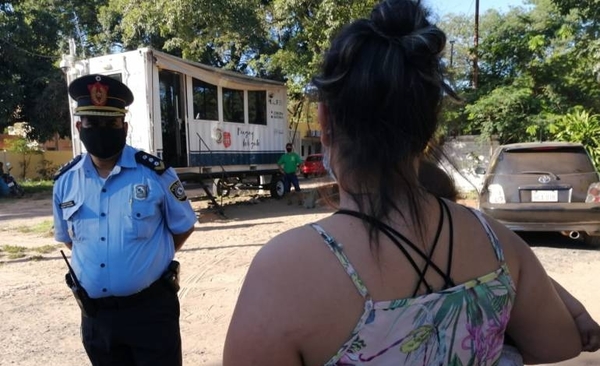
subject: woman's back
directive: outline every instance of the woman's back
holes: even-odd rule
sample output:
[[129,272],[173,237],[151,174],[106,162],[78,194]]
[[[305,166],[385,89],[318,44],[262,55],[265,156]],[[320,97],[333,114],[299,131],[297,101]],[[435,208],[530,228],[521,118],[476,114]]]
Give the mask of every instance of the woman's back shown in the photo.
[[[316,223],[327,234],[326,239],[313,227],[307,225],[285,232],[271,240],[254,258],[239,296],[227,337],[224,355],[224,365],[321,365],[330,361],[334,364],[432,364],[434,359],[444,364],[492,364],[500,349],[500,336],[506,328],[527,361],[554,362],[576,354],[581,348],[573,321],[532,252],[515,234],[492,220],[488,222],[499,239],[499,246],[475,214],[459,205],[447,202],[448,210],[418,184],[418,162],[438,127],[438,115],[444,95],[455,95],[445,82],[440,59],[446,42],[445,34],[427,19],[428,15],[417,0],[383,0],[375,6],[369,18],[354,20],[333,39],[318,76],[312,80],[319,94],[318,112],[325,166],[337,180],[339,189],[339,207],[347,214],[335,214]],[[392,240],[384,231],[392,232],[386,225],[404,237]]]
[[[454,284],[452,278],[452,263],[450,253],[453,249],[453,240],[449,240],[446,263],[451,267],[444,271],[434,262],[426,260],[423,270],[417,268],[417,273],[434,272],[433,276],[419,275],[419,279],[427,283],[427,277],[439,276],[445,279],[444,289],[437,289],[426,286],[426,294],[374,302],[367,287],[344,252],[343,246],[317,224],[312,225],[339,261],[358,291],[364,299],[364,311],[350,337],[326,365],[363,365],[416,364],[420,363],[440,365],[461,364],[491,365],[496,362],[501,352],[505,331],[515,294],[514,286],[505,263],[502,248],[482,217],[478,216],[491,241],[490,245],[496,253],[497,269],[460,284]],[[407,259],[415,260],[408,252],[410,245],[397,240],[398,252],[406,249]],[[452,224],[451,218],[446,224]],[[423,254],[422,259],[428,258]]]
[[[237,327],[244,329],[243,342],[253,349],[264,347],[268,358],[253,361],[251,352],[245,352],[247,365],[285,365],[362,364],[387,365],[391,356],[394,365],[412,365],[420,357],[443,357],[443,366],[456,355],[463,363],[476,356],[478,365],[492,364],[493,358],[499,355],[503,334],[512,304],[514,282],[518,288],[522,262],[513,247],[500,244],[495,251],[489,234],[476,216],[460,205],[447,203],[453,223],[453,244],[450,276],[456,286],[444,290],[445,279],[430,268],[425,277],[434,292],[429,295],[423,286],[413,298],[414,290],[420,278],[407,258],[391,240],[383,235],[375,254],[370,247],[368,232],[360,219],[344,215],[334,215],[317,223],[341,248],[351,269],[345,268],[319,232],[309,225],[280,234],[259,252],[250,269],[235,312],[248,313]],[[450,251],[450,225],[446,217],[432,260],[442,271],[446,271]],[[440,213],[436,199],[430,199],[427,239],[434,240]],[[359,292],[348,271],[362,282],[375,310],[374,320],[367,299]],[[414,242],[409,227],[393,227]],[[559,332],[571,334],[565,331],[559,313],[556,326]],[[417,266],[424,268],[426,262],[413,254]],[[499,251],[505,256],[507,268],[498,257]],[[351,360],[357,358],[371,359],[370,363]],[[294,363],[289,358],[291,353],[298,362]],[[357,330],[364,343],[357,339]],[[257,307],[249,308],[254,301]],[[276,339],[277,347],[271,347]]]
[[[450,216],[453,222],[453,242],[450,277],[454,286],[444,289],[446,280],[430,266],[424,278],[434,292],[428,294],[424,286],[413,296],[421,275],[412,268],[407,256],[386,235],[381,235],[377,253],[373,253],[369,244],[369,234],[360,219],[344,215],[335,215],[319,222],[317,228],[336,241],[328,245],[320,232],[309,226],[299,228],[276,238],[270,243],[272,251],[268,256],[283,258],[286,275],[277,276],[279,280],[287,282],[281,295],[294,297],[294,310],[290,315],[290,329],[303,328],[306,334],[303,356],[306,365],[316,365],[335,360],[336,355],[346,362],[355,357],[372,358],[372,364],[384,364],[389,357],[410,365],[414,357],[437,344],[436,355],[471,355],[471,342],[467,325],[472,325],[471,331],[486,332],[472,335],[495,334],[494,342],[500,347],[513,296],[512,280],[503,266],[501,246],[496,251],[484,228],[475,215],[463,207],[448,203],[451,216],[445,215],[438,242],[432,256],[432,261],[443,273],[447,270],[450,253]],[[441,214],[437,201],[432,199],[429,207],[431,220],[427,224],[429,242],[433,243]],[[406,245],[402,243],[419,268],[425,268],[427,262]],[[413,242],[417,242],[410,229],[393,227]],[[421,337],[427,337],[423,346],[403,355],[397,351],[409,350],[416,346]],[[348,272],[357,274],[353,277],[365,286],[362,294]],[[288,307],[268,310],[270,314],[291,311]],[[388,347],[393,349],[379,356],[383,362],[378,362],[376,355]],[[331,250],[338,245],[342,258]],[[359,347],[362,343],[357,337],[368,343],[363,345],[369,349]],[[284,257],[295,258],[290,263]],[[468,321],[473,315],[475,323]],[[455,349],[446,349],[449,344]]]

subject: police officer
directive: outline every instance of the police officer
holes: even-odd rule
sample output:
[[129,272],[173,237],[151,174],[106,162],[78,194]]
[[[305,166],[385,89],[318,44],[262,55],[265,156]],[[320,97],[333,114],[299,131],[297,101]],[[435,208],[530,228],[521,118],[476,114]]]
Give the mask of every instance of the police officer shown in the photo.
[[114,78],[98,75],[89,75],[74,80],[69,86],[69,94],[78,103],[74,113],[81,119],[75,124],[87,152],[76,157],[56,173],[53,197],[55,239],[72,250],[72,267],[81,285],[91,299],[95,312],[82,312],[81,334],[84,347],[93,365],[182,365],[182,357],[179,321],[180,309],[176,291],[165,278],[171,278],[169,270],[175,255],[193,231],[196,218],[181,183],[173,169],[167,168],[160,159],[125,144],[129,124],[123,121],[128,107],[133,101],[133,95],[127,86]]

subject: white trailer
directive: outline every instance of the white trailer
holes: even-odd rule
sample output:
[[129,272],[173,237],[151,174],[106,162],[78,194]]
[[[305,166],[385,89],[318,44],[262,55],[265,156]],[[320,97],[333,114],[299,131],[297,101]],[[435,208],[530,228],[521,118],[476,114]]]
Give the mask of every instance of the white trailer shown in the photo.
[[[125,83],[133,91],[134,101],[130,106],[126,120],[129,124],[128,144],[158,157],[176,170],[183,182],[203,182],[206,193],[210,195],[214,187],[217,194],[226,194],[232,188],[269,189],[274,197],[283,197],[283,186],[276,163],[287,142],[292,140],[287,119],[287,91],[284,83],[252,77],[186,60],[148,48],[142,48],[132,51],[74,61],[73,55],[61,64],[69,82],[77,77],[88,74],[101,74],[113,77]],[[76,156],[83,150],[76,129],[72,127],[73,152]],[[70,100],[71,113],[76,105]]]

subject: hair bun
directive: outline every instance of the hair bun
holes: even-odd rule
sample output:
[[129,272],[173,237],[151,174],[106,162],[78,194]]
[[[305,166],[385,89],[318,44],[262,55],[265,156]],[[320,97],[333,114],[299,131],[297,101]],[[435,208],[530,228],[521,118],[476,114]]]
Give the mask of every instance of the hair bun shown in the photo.
[[418,54],[437,55],[442,52],[445,46],[446,40],[445,34],[435,26],[430,23],[427,18],[429,14],[416,0],[385,0],[375,6],[370,17],[375,33],[388,40],[402,45]]

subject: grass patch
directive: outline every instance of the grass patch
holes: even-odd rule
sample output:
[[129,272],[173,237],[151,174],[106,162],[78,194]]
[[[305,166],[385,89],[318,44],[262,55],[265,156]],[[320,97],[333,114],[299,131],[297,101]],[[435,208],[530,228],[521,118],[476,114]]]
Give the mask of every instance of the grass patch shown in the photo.
[[8,253],[8,254],[23,253],[27,251],[27,247],[9,245],[5,245],[1,247],[0,250],[1,251]]
[[24,180],[26,181],[19,182],[24,189],[26,194],[30,194],[43,193],[51,194],[52,192],[54,182],[51,180]]
[[52,221],[47,220],[40,223],[30,226],[20,226],[16,228],[16,230],[22,233],[43,234],[50,236],[52,231],[53,225],[53,221]]
[[56,250],[61,247],[62,247],[62,244],[57,244],[59,245],[45,245],[41,247],[32,248],[32,251],[42,254],[45,254],[50,253]]
[[27,248],[19,246],[5,245],[0,249],[3,252],[7,253],[8,258],[11,259],[16,259],[25,257],[26,255]]
[[34,261],[39,261],[44,259],[44,254],[47,254],[53,252],[62,246],[62,244],[58,244],[54,245],[46,245],[39,247],[35,247],[29,248],[20,246],[8,245],[4,245],[0,247],[0,257],[5,257],[10,260],[18,259],[23,258],[29,256],[29,260],[30,259]]

